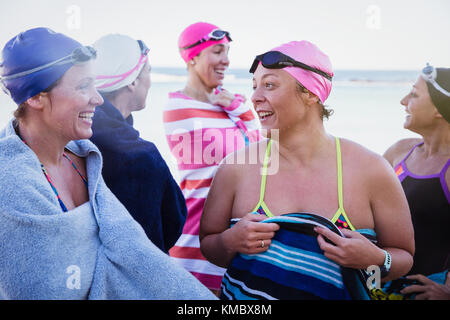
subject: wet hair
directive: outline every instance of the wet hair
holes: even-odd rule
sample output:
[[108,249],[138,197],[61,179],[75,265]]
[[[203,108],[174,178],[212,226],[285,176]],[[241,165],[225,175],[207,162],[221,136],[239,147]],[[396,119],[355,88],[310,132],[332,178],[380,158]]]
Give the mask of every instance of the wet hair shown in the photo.
[[[13,114],[16,119],[19,120],[24,118],[26,111],[27,103],[25,100],[23,103],[19,105],[17,109],[15,110]],[[57,80],[46,89],[42,91],[47,93],[54,89],[60,82],[61,78],[60,78]]]
[[[330,116],[334,113],[334,110],[329,107],[330,106],[324,105],[318,98],[318,103],[321,107],[321,118],[322,120],[326,119],[328,120]],[[314,94],[297,81],[296,84],[297,84],[296,88],[298,93],[309,93],[314,95]]]

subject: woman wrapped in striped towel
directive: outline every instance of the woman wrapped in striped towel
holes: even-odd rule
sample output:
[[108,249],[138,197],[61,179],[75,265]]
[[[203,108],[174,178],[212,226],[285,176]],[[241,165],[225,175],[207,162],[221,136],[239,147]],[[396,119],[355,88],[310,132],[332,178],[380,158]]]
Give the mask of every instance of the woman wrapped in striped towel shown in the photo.
[[259,122],[252,110],[245,103],[243,95],[233,94],[221,88],[225,71],[229,65],[228,52],[231,39],[229,33],[209,23],[199,22],[189,26],[181,33],[178,44],[182,58],[187,63],[188,80],[184,89],[169,94],[169,101],[164,110],[163,119],[169,146],[178,163],[180,186],[186,199],[188,216],[181,236],[169,253],[176,260],[201,281],[205,286],[214,291],[218,291],[225,270],[207,261],[200,251],[199,234],[199,225],[204,203],[214,176],[220,162],[225,156],[251,143],[259,140]]
[[[202,252],[211,262],[228,269],[222,281],[221,299],[369,299],[370,277],[384,281],[405,275],[411,267],[414,250],[413,230],[405,194],[389,165],[382,157],[351,141],[332,136],[325,131],[323,120],[331,114],[324,104],[331,91],[333,74],[329,57],[309,41],[291,41],[256,57],[250,71],[254,76],[252,101],[269,140],[256,143],[235,153],[252,153],[252,149],[259,147],[265,151],[265,156],[257,163],[231,164],[225,159],[217,172],[206,201],[201,223],[200,238]],[[380,271],[367,278],[357,278],[359,270]],[[272,165],[279,169],[267,172]]]

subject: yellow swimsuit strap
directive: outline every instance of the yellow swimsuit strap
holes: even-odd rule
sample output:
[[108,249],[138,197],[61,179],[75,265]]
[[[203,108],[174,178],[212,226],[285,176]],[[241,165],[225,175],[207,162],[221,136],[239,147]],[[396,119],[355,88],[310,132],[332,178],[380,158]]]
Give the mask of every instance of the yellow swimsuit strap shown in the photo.
[[260,189],[260,197],[258,202],[253,212],[257,212],[260,207],[264,210],[265,214],[269,217],[273,217],[273,215],[270,211],[269,209],[264,202],[265,189],[266,185],[267,169],[268,163],[270,159],[270,155],[271,149],[272,140],[269,140],[268,142],[264,160],[262,170],[262,175]]
[[351,223],[349,218],[348,218],[344,208],[343,195],[343,185],[342,162],[342,156],[341,152],[340,141],[338,137],[335,137],[336,145],[337,161],[337,165],[338,187],[338,197],[339,207],[337,211],[331,220],[334,224],[338,218],[342,215],[345,219],[349,226],[354,232],[355,228],[354,227]]
[[[342,162],[342,156],[341,152],[340,141],[338,137],[335,138],[336,143],[337,161],[337,168],[338,190],[338,197],[339,207],[337,211],[331,220],[334,224],[341,215],[342,215],[345,220],[348,224],[351,230],[356,230],[348,218],[344,208],[343,195],[343,185]],[[270,159],[271,146],[272,140],[269,140],[266,151],[262,169],[262,174],[260,190],[260,195],[259,200],[256,206],[253,211],[257,212],[259,208],[262,208],[265,213],[268,217],[274,217],[270,210],[267,206],[264,201],[265,189],[266,185],[267,169],[268,163]]]

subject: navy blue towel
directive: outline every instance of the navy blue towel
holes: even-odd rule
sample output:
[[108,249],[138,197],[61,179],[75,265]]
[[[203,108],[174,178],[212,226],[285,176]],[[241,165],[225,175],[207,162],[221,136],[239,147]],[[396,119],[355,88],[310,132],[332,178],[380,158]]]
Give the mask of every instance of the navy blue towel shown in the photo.
[[259,254],[236,254],[225,274],[222,283],[221,299],[228,300],[312,300],[319,299],[336,300],[369,299],[368,291],[364,287],[365,283],[359,274],[359,270],[344,268],[326,257],[317,242],[317,234],[312,230],[316,226],[325,227],[341,235],[339,229],[329,220],[313,214],[303,213],[291,213],[267,219],[261,223],[278,223],[281,227],[276,233],[268,250]]
[[148,238],[158,247],[166,253],[175,243],[181,234],[187,215],[185,199],[177,183],[173,178],[167,165],[154,144],[141,138],[138,131],[133,128],[133,119],[131,115],[125,120],[120,112],[104,97],[104,104],[96,108],[93,120],[93,135],[91,139],[101,152],[104,160],[102,172],[106,184],[127,209],[133,217],[143,228]]

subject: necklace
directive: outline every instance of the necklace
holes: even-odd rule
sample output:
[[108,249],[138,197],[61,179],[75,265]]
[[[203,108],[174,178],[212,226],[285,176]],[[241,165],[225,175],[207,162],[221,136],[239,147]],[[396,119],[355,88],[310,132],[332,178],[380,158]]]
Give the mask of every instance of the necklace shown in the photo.
[[[61,199],[59,194],[50,177],[50,176],[42,163],[40,161],[40,165],[43,173],[49,183],[57,198],[61,208],[63,212],[68,212],[68,210],[66,206]],[[78,174],[82,179],[87,189],[88,187],[88,182],[86,177],[82,174],[68,155],[64,152],[63,153],[63,157],[69,161],[72,166],[76,171]],[[16,129],[16,133],[21,140],[27,145],[28,145],[24,139],[23,139],[18,131],[18,128],[14,128]]]

